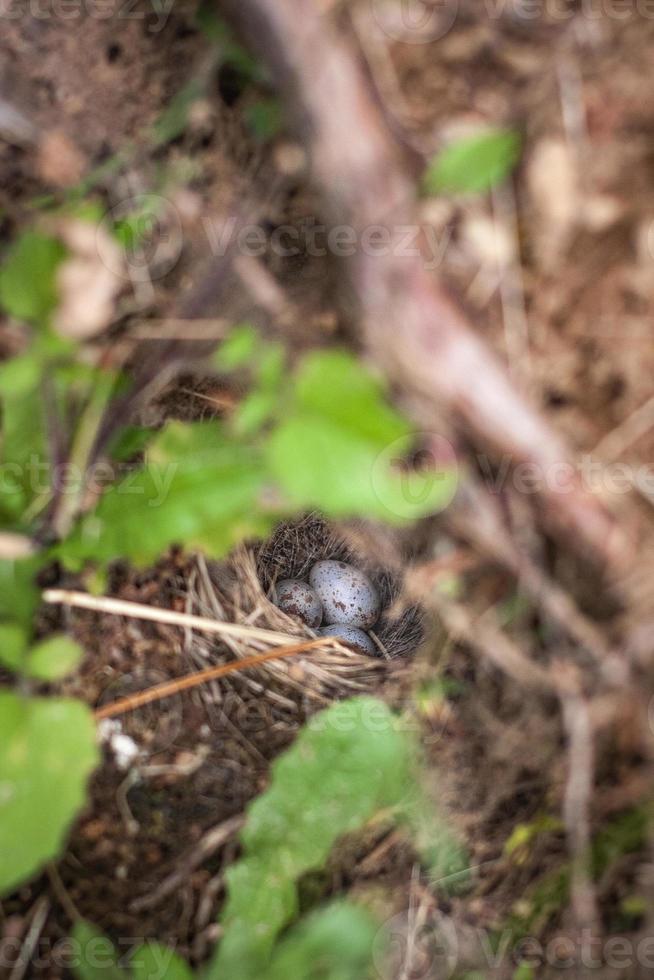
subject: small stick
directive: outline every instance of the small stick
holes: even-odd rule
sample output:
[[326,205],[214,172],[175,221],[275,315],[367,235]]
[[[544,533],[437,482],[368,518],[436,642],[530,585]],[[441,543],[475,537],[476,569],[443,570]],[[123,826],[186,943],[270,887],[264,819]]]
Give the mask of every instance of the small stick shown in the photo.
[[142,692],[122,698],[95,711],[96,721],[119,715],[157,700],[160,700],[231,673],[255,667],[265,662],[295,655],[325,644],[325,639],[321,638],[291,645],[246,658],[238,661],[207,668],[199,672],[156,685]]
[[581,691],[581,683],[574,668],[560,661],[555,667],[564,725],[568,739],[568,774],[566,784],[563,809],[572,867],[571,886],[571,903],[579,928],[588,929],[598,935],[600,919],[591,868],[591,809],[594,785],[595,753],[592,724],[588,703]]
[[149,892],[133,901],[129,907],[131,912],[140,912],[157,906],[160,902],[178,889],[193,871],[217,850],[233,837],[243,827],[246,818],[244,814],[237,814],[208,830],[186,857],[182,857],[181,866],[177,868],[161,882],[154,892]]
[[35,905],[33,918],[28,932],[17,959],[9,976],[9,980],[23,980],[46,922],[51,906],[50,900],[46,895],[42,895]]
[[213,633],[253,640],[260,640],[270,643],[284,644],[288,642],[288,635],[275,631],[232,623],[227,623],[201,616],[108,597],[98,597],[82,592],[59,589],[48,589],[43,592],[43,598],[46,602],[87,609],[98,612],[119,615],[189,628],[209,633]]

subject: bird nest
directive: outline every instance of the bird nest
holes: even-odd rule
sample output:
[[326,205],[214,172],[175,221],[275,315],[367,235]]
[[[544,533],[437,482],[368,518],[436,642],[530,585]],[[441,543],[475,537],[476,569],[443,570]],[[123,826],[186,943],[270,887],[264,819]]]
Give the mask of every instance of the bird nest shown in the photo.
[[239,675],[239,683],[246,683],[254,693],[283,701],[289,696],[296,703],[299,696],[308,702],[329,702],[335,698],[362,693],[378,688],[385,677],[415,652],[423,636],[422,614],[418,607],[401,605],[401,582],[396,575],[349,547],[325,520],[314,514],[301,520],[280,524],[268,541],[240,545],[224,562],[207,562],[201,557],[196,558],[188,580],[187,609],[221,621],[267,630],[276,637],[222,636],[218,642],[212,638],[200,638],[196,647],[202,660],[214,660],[218,652],[242,659],[267,650],[276,644],[293,644],[317,639],[315,632],[277,607],[272,601],[275,583],[284,578],[306,578],[312,565],[323,558],[347,561],[366,573],[379,591],[383,613],[372,635],[379,656],[371,657],[354,651],[332,638],[325,638],[311,649],[292,658],[268,661]]

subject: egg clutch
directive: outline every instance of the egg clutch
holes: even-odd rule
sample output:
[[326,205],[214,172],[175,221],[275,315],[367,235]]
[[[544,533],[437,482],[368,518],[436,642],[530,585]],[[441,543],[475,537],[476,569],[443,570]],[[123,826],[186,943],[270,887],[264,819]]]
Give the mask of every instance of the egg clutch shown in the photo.
[[275,585],[275,604],[286,614],[297,617],[320,635],[333,637],[360,653],[372,656],[380,655],[378,649],[367,631],[373,627],[379,618],[381,610],[380,596],[372,582],[363,572],[346,562],[335,560],[322,560],[313,565],[309,573],[309,583],[299,579],[283,579]]

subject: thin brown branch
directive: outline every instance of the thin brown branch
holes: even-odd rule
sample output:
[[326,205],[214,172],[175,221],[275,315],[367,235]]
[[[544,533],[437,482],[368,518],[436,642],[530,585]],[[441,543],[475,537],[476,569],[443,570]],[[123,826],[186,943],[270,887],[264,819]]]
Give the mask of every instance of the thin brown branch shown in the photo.
[[429,600],[450,635],[454,640],[465,642],[519,684],[527,688],[551,694],[555,688],[550,671],[529,659],[501,628],[492,609],[487,610],[482,616],[476,619],[472,617],[464,605],[456,602],[438,590],[433,590]]
[[572,865],[571,890],[571,903],[579,929],[589,929],[597,933],[599,922],[599,916],[590,863],[591,847],[590,810],[593,792],[594,776],[594,736],[589,704],[580,691],[575,669],[569,665],[560,662],[556,669],[564,726],[568,740],[568,772],[563,809]]
[[58,589],[48,589],[43,592],[44,601],[55,604],[60,604],[106,614],[119,615],[198,630],[203,632],[235,637],[251,641],[255,640],[279,644],[286,644],[289,635],[277,631],[233,623],[227,623],[219,620],[110,597],[100,597],[77,591]]
[[95,710],[95,717],[98,721],[120,715],[153,702],[162,700],[229,674],[257,667],[267,662],[293,656],[306,652],[319,646],[324,647],[325,639],[310,640],[280,648],[237,661],[208,668],[190,675],[165,682],[133,695],[130,695]]
[[129,907],[132,912],[140,912],[155,907],[180,887],[197,867],[239,832],[243,826],[246,818],[242,813],[231,817],[212,828],[203,836],[181,860],[178,867],[159,884],[154,890],[134,900]]

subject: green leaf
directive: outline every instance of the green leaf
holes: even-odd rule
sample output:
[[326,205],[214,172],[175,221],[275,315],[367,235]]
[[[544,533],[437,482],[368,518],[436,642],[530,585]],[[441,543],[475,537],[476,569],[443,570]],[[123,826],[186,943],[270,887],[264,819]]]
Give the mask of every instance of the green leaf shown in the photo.
[[44,681],[54,681],[64,677],[75,669],[82,657],[84,652],[80,645],[70,638],[64,635],[55,635],[33,646],[29,651],[26,664],[26,673],[32,678]]
[[137,426],[126,426],[119,431],[111,442],[109,448],[109,454],[111,458],[119,462],[128,461],[145,450],[146,446],[152,439],[155,433],[153,429]]
[[72,967],[76,980],[126,980],[126,974],[120,969],[118,953],[112,942],[98,930],[88,922],[81,920],[75,924],[72,935],[73,953],[76,960]]
[[35,873],[44,863],[57,855],[75,815],[84,802],[86,783],[99,758],[95,742],[95,726],[91,712],[80,702],[64,699],[26,699],[8,691],[0,691],[0,894],[7,892]]
[[485,191],[498,184],[508,175],[519,158],[521,143],[519,135],[514,130],[500,129],[490,129],[458,140],[445,147],[430,164],[423,178],[423,184],[427,194],[437,194],[442,192],[465,193],[477,193]]
[[14,671],[19,671],[23,663],[28,641],[26,630],[17,623],[0,623],[0,664]]
[[130,960],[134,980],[193,980],[193,974],[187,963],[172,950],[165,945],[154,942],[147,942],[138,948]]
[[375,492],[372,476],[379,448],[346,428],[316,414],[295,415],[279,425],[270,438],[268,449],[271,470],[276,480],[297,508],[318,508],[333,516],[347,516],[362,514],[372,517],[385,517]]
[[7,312],[18,319],[43,324],[56,305],[57,297],[55,274],[66,253],[64,246],[57,239],[33,230],[24,233],[13,245],[0,271],[0,303]]
[[407,422],[384,400],[382,387],[352,356],[341,352],[323,352],[309,355],[301,365],[292,395],[293,402],[268,441],[267,456],[271,473],[297,509],[317,508],[332,516],[364,515],[396,523],[414,519],[440,510],[451,501],[458,483],[454,469],[444,469],[428,474],[408,472],[396,464],[411,446],[411,431]]
[[290,931],[285,939],[275,949],[271,965],[265,974],[266,980],[360,980],[369,974],[372,947],[379,927],[364,910],[349,902],[337,901],[315,912]]
[[232,422],[235,434],[240,437],[245,437],[255,434],[273,415],[278,403],[278,396],[276,392],[259,389],[251,392],[240,402],[234,414]]
[[18,623],[27,629],[31,629],[32,618],[40,599],[40,595],[35,583],[35,578],[45,559],[41,554],[27,558],[13,561],[0,560],[0,621],[8,621]]
[[228,336],[221,344],[214,355],[214,364],[219,371],[230,371],[247,366],[253,361],[261,341],[258,331],[250,324],[239,324],[231,330]]
[[26,509],[36,496],[50,492],[50,468],[46,451],[43,406],[37,383],[30,389],[10,391],[0,389],[1,403],[1,424],[0,457],[3,467],[3,491],[0,509],[8,523],[20,525],[20,520]]
[[534,968],[530,964],[523,962],[517,967],[512,976],[512,980],[535,980]]
[[180,543],[189,548],[202,548],[212,555],[221,555],[243,538],[268,533],[270,520],[260,513],[258,501],[263,485],[264,473],[258,456],[249,447],[232,442],[217,421],[188,424],[177,422],[168,424],[151,443],[143,466],[108,490],[93,513],[85,518],[58,550],[58,555],[69,564],[78,564],[86,559],[105,561],[122,556],[144,564],[172,543]]
[[223,916],[225,933],[208,975],[212,980],[237,975],[241,980],[262,975],[280,930],[296,916],[298,910],[297,881],[306,872],[323,867],[335,841],[344,834],[359,828],[379,811],[403,806],[411,790],[413,746],[396,728],[395,719],[386,705],[372,698],[359,698],[337,704],[316,716],[300,734],[292,747],[273,764],[270,788],[251,804],[242,838],[244,857],[228,871],[228,898]]
[[296,378],[296,394],[300,407],[315,412],[381,447],[390,442],[409,435],[411,426],[384,399],[383,385],[367,371],[355,357],[343,351],[311,352],[302,362]]

